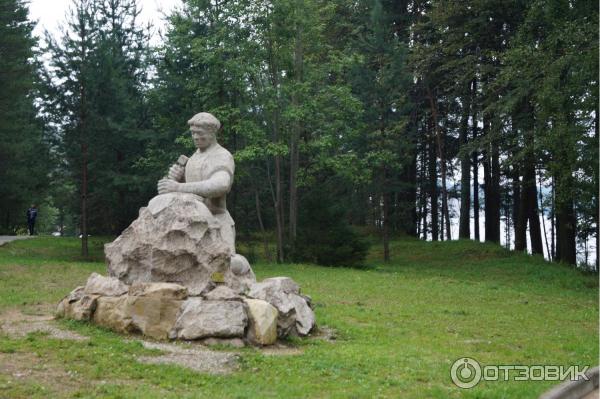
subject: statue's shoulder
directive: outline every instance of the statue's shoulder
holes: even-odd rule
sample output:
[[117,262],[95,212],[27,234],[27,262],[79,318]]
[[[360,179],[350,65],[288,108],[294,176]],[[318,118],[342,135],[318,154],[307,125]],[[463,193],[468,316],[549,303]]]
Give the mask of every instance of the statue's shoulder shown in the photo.
[[231,153],[225,148],[220,145],[221,144],[216,144],[214,149],[211,153],[211,156],[218,158],[226,159],[229,160],[233,161],[233,157]]
[[235,168],[234,159],[231,153],[226,149],[218,144],[217,144],[213,150],[210,154],[210,161],[212,172],[211,174],[219,170],[224,170],[228,171],[232,176]]

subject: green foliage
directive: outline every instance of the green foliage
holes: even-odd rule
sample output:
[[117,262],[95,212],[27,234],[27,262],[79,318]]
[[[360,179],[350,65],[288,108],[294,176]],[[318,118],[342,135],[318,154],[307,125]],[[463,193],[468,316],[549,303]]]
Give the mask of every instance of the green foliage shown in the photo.
[[[145,203],[155,189],[155,176],[142,175],[135,169],[144,150],[143,143],[148,140],[150,123],[144,98],[149,64],[148,33],[138,25],[139,10],[134,0],[97,1],[77,0],[67,22],[68,28],[58,40],[47,34],[47,53],[51,55],[50,65],[45,74],[44,111],[55,128],[55,153],[56,161],[54,196],[63,213],[80,216],[80,198],[86,191],[90,233],[102,232],[117,233],[126,227],[135,216],[141,203]],[[84,182],[84,168],[87,175]]]
[[45,131],[43,121],[38,118],[34,100],[37,80],[34,48],[36,42],[32,35],[34,24],[28,20],[27,2],[19,0],[7,0],[0,3],[0,177],[0,233],[11,234],[26,225],[26,211],[32,203],[41,204],[45,198],[48,183],[49,161],[48,147],[44,135]]
[[302,197],[297,242],[294,251],[290,255],[293,262],[310,262],[322,265],[329,266],[364,267],[369,244],[347,221],[347,202],[336,201],[332,193],[331,187],[321,186],[318,188],[314,188]]

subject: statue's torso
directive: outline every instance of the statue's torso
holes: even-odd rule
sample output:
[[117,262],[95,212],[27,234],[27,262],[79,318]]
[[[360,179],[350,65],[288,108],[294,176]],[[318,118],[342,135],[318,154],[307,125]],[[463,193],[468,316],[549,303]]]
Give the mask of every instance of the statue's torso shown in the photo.
[[[233,158],[227,150],[218,144],[217,144],[203,152],[197,150],[189,159],[185,168],[185,182],[198,182],[208,180],[216,171],[225,171],[230,174],[232,183],[233,179],[234,167]],[[226,192],[223,195],[206,199],[205,203],[214,214],[226,213]]]

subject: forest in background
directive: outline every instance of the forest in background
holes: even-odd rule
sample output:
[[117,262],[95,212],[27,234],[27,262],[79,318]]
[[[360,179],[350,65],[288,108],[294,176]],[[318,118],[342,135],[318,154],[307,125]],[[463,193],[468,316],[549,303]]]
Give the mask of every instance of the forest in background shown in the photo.
[[[307,260],[328,264],[359,262],[365,251],[364,236],[379,237],[385,259],[389,258],[389,241],[403,234],[429,240],[471,239],[495,242],[570,264],[584,263],[598,271],[598,3],[590,1],[448,0],[188,0],[168,17],[168,28],[159,47],[149,45],[151,28],[138,22],[139,7],[135,0],[74,0],[61,35],[35,40],[24,0],[0,0],[0,233],[24,231],[26,209],[32,202],[40,205],[41,230],[82,235],[82,254],[87,255],[87,235],[119,234],[156,192],[156,182],[179,156],[194,151],[185,121],[200,110],[213,113],[223,124],[218,141],[235,155],[237,177],[227,201],[241,241],[259,237],[269,255],[269,241],[276,242],[273,261]],[[458,236],[453,235],[453,222],[458,221]]]

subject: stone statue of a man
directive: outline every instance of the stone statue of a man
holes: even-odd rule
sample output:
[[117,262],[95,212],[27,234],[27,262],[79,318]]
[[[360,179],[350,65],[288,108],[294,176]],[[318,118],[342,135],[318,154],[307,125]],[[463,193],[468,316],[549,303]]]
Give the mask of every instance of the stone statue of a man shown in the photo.
[[235,166],[233,157],[230,152],[217,143],[216,135],[221,126],[219,120],[209,113],[202,112],[195,115],[188,121],[193,140],[198,150],[187,161],[184,166],[178,163],[171,166],[167,178],[161,179],[158,183],[158,193],[163,194],[171,192],[181,192],[195,194],[203,198],[205,204],[219,222],[221,226],[221,234],[223,239],[231,249],[231,254],[235,254],[235,229],[234,222],[226,208],[226,195],[232,187]]

